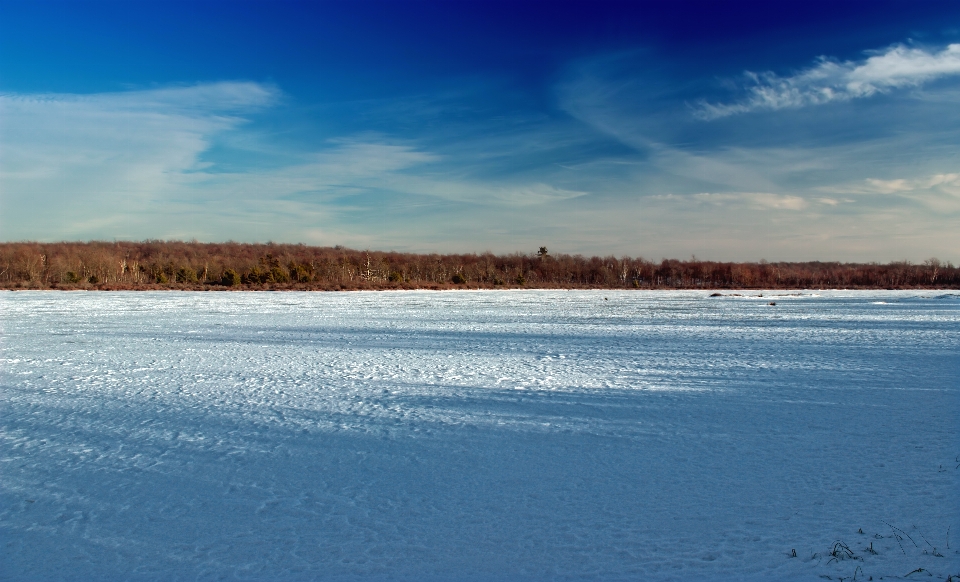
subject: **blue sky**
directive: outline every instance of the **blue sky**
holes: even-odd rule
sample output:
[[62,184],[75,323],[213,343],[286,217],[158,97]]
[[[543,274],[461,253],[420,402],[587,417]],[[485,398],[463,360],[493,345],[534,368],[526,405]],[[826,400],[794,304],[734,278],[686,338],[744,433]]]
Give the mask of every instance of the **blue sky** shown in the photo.
[[533,252],[543,244],[555,252],[736,260],[920,261],[933,256],[960,264],[960,2],[660,2],[25,2],[0,2],[0,240],[179,239],[295,242],[428,252]]

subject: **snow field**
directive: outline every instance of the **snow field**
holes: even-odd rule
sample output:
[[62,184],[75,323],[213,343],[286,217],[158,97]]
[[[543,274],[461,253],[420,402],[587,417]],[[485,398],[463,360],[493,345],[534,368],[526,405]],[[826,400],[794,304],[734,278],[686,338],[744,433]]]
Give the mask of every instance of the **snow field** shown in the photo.
[[601,579],[605,580],[756,579],[940,579],[960,574],[960,381],[960,297],[944,293],[864,292],[745,293],[743,297],[708,297],[709,292],[464,291],[375,293],[6,293],[1,296],[3,336],[0,370],[0,579],[16,580]]

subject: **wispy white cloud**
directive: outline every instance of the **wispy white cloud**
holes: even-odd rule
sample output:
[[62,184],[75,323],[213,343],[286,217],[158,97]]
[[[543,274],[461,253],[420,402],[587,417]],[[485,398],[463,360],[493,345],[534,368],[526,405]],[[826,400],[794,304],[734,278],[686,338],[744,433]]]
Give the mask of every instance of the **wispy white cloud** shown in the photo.
[[877,51],[861,61],[839,61],[821,56],[815,65],[790,76],[780,76],[772,72],[747,73],[746,99],[731,103],[709,103],[702,100],[695,109],[695,116],[707,120],[758,110],[774,110],[809,106],[866,97],[904,87],[915,87],[941,77],[960,74],[960,44],[951,44],[938,51],[896,45],[881,51]]
[[408,177],[394,182],[397,188],[411,195],[428,195],[439,199],[458,202],[466,202],[471,204],[506,207],[520,207],[547,204],[586,196],[589,192],[555,187],[545,183],[505,183],[470,181],[460,181],[418,177]]
[[[226,142],[243,143],[238,137],[252,133],[245,125],[263,109],[279,104],[284,97],[276,87],[254,83],[216,83],[91,95],[0,95],[0,114],[4,121],[0,168],[3,191],[0,207],[4,238],[187,238],[259,240],[317,240],[317,232],[344,233],[351,221],[373,220],[392,209],[456,204],[499,208],[545,205],[583,196],[586,191],[561,187],[540,176],[488,177],[471,176],[420,144],[372,132],[315,140],[311,149],[271,145],[273,152],[253,151],[241,158],[251,162],[221,165],[210,160],[213,148]],[[426,218],[410,217],[410,226],[421,229]],[[270,154],[270,164],[258,164],[257,159]]]
[[[602,192],[629,192],[636,197],[645,241],[651,248],[688,248],[700,256],[707,249],[739,249],[740,257],[765,248],[766,256],[825,257],[845,255],[869,260],[935,254],[955,256],[957,198],[947,193],[954,187],[949,170],[956,167],[956,138],[958,134],[957,83],[928,83],[960,73],[960,44],[932,50],[897,46],[848,62],[823,59],[793,77],[755,76],[743,100],[715,107],[714,117],[764,108],[800,107],[830,100],[849,100],[927,83],[907,99],[889,99],[849,104],[841,121],[824,106],[789,117],[772,132],[768,118],[751,117],[706,125],[690,115],[688,104],[701,95],[702,86],[691,82],[685,95],[670,93],[657,78],[663,74],[643,54],[610,56],[578,61],[558,83],[557,94],[559,105],[575,119],[636,152],[616,156],[627,165],[617,167],[594,160],[592,166],[606,180],[595,188]],[[876,175],[921,177],[884,182],[865,180]],[[880,190],[896,191],[896,195],[877,196]]]
[[651,196],[651,200],[672,200],[677,202],[706,204],[715,207],[724,207],[729,209],[740,208],[762,213],[766,211],[787,211],[794,212],[807,210],[816,211],[825,210],[821,207],[835,207],[844,202],[853,202],[849,200],[841,200],[825,197],[811,197],[765,192],[702,192],[693,194],[674,194]]
[[[335,202],[344,207],[350,206],[349,197],[372,192],[381,195],[403,196],[484,206],[519,207],[551,203],[584,196],[587,192],[560,188],[541,182],[479,180],[449,177],[440,171],[422,171],[425,165],[443,162],[443,157],[410,145],[347,139],[332,141],[330,149],[312,154],[307,162],[254,172],[215,172],[199,171],[183,174],[179,181],[188,199],[251,200],[261,201],[293,199],[321,205]],[[381,136],[365,136],[366,140],[385,139]]]
[[946,195],[960,197],[960,173],[938,173],[931,175],[913,178],[882,179],[870,178],[860,181],[821,188],[822,191],[845,194],[873,194],[896,195],[930,191],[935,191]]
[[156,219],[149,204],[167,197],[185,176],[209,166],[201,159],[216,137],[245,123],[243,117],[276,102],[282,95],[273,86],[246,82],[224,82],[134,91],[83,95],[68,94],[0,95],[0,117],[4,118],[3,139],[0,143],[0,179],[3,183],[2,216],[7,237],[31,238],[32,232],[54,232],[65,238],[111,232],[125,224]]
[[34,94],[0,93],[0,101],[6,107],[28,111],[32,108],[38,107],[68,109],[77,112],[104,110],[116,113],[124,112],[174,114],[198,117],[214,113],[221,115],[233,112],[244,113],[275,104],[282,99],[282,92],[274,85],[252,82],[215,82],[105,93],[83,94],[60,94],[56,93]]
[[746,193],[701,193],[693,195],[696,200],[717,205],[730,204],[744,204],[760,210],[782,210],[797,211],[806,209],[810,206],[810,202],[804,198],[798,196],[758,192],[750,192]]
[[960,197],[960,173],[943,173],[917,179],[900,179],[890,180],[866,179],[867,190],[882,193],[906,193],[927,190],[934,190],[946,194]]
[[913,202],[943,215],[951,215],[960,213],[960,173],[939,173],[915,178],[880,179],[871,178],[860,181],[822,188],[821,191],[864,197],[893,197]]

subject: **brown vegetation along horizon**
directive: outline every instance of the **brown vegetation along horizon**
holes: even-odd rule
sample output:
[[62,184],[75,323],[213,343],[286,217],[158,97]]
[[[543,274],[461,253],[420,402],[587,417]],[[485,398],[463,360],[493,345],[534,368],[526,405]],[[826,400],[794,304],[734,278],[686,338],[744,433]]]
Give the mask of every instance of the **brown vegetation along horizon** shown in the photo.
[[960,268],[933,258],[916,265],[908,262],[876,263],[802,262],[746,263],[664,259],[660,263],[632,257],[587,257],[580,255],[550,254],[544,246],[532,254],[421,254],[358,250],[335,247],[315,247],[298,244],[201,243],[176,241],[24,243],[0,243],[0,289],[179,289],[192,290],[263,289],[312,290],[492,288],[602,288],[681,289],[927,288],[960,289]]

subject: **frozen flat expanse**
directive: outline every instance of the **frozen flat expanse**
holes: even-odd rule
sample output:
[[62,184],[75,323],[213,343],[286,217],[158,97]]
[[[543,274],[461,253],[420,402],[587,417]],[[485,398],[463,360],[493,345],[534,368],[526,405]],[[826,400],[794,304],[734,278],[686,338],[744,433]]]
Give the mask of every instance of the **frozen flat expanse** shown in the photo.
[[748,297],[708,297],[709,292],[460,291],[331,293],[20,292],[0,294],[2,337],[0,371],[0,580],[580,580],[699,580],[944,579],[960,571],[960,295],[938,292],[750,292]]

